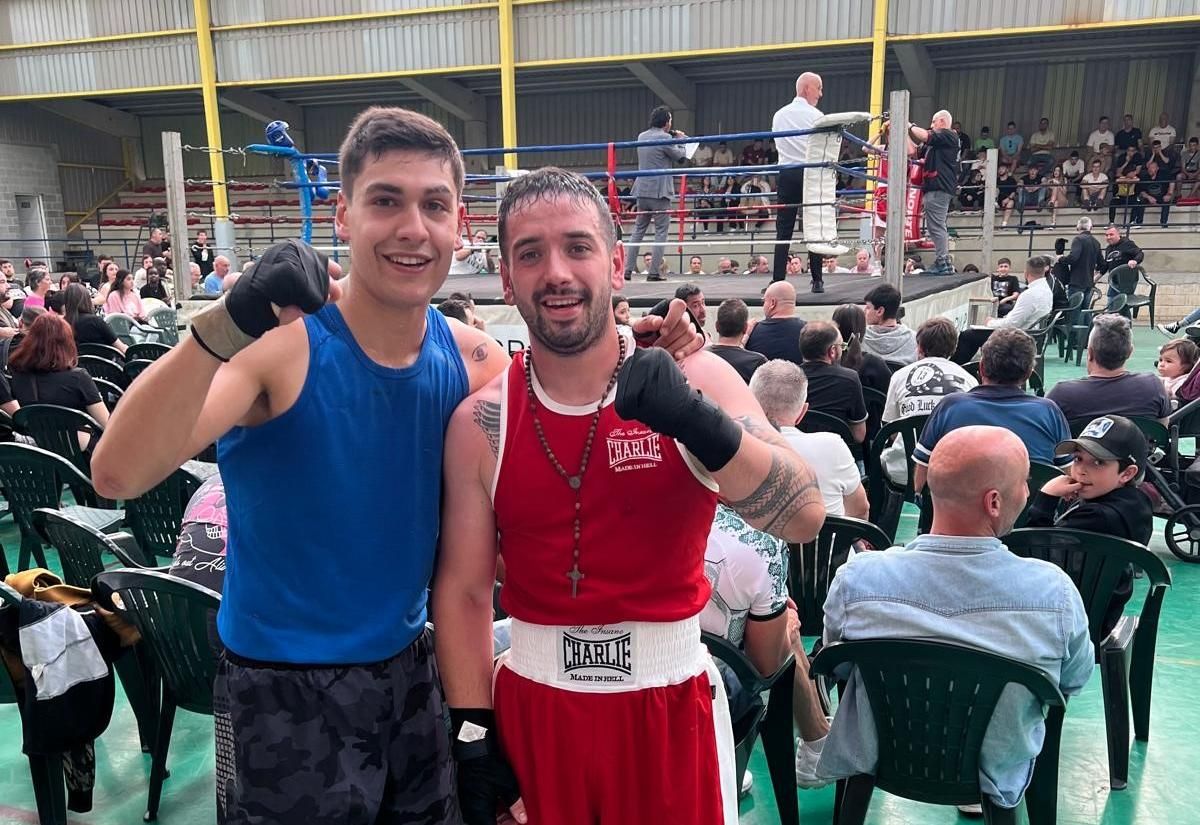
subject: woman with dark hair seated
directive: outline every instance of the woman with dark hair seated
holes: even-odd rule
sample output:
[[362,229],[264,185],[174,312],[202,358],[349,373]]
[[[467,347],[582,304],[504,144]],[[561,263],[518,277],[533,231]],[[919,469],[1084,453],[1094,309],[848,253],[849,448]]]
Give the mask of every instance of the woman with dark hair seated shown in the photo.
[[145,320],[145,312],[139,295],[134,286],[133,276],[126,270],[119,270],[116,274],[114,281],[104,305],[105,314],[118,313],[127,315],[140,322]]
[[8,363],[12,375],[11,386],[13,397],[23,406],[34,404],[50,404],[67,407],[85,412],[103,426],[108,424],[108,411],[91,376],[78,366],[77,349],[71,328],[64,319],[52,313],[43,313],[33,322],[24,338],[10,355]]
[[71,284],[65,292],[64,303],[64,316],[73,331],[76,344],[93,343],[111,346],[124,353],[128,345],[119,340],[110,326],[95,313],[93,301],[86,287],[79,284]]

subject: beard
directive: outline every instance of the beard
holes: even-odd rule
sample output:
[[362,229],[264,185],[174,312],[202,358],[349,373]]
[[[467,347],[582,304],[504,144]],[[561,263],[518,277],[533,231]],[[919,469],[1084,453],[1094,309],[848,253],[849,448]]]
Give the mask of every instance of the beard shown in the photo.
[[[611,323],[611,290],[604,290],[604,295],[595,295],[586,288],[574,289],[547,289],[535,291],[529,300],[516,300],[518,310],[529,329],[530,337],[547,350],[559,355],[575,355],[588,349],[602,337]],[[579,318],[568,324],[552,321],[544,314],[541,304],[546,297],[575,298],[582,302],[582,312]]]

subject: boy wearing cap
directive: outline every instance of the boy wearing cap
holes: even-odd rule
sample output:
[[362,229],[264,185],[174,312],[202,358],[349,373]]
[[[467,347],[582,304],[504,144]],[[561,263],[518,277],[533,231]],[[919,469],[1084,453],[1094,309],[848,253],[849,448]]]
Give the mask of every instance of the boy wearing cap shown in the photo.
[[[1074,460],[1065,474],[1046,483],[1035,497],[1029,509],[1027,527],[1056,527],[1085,530],[1130,540],[1147,545],[1153,532],[1153,510],[1151,501],[1137,486],[1144,476],[1148,458],[1148,446],[1144,435],[1130,419],[1115,414],[1093,419],[1076,439],[1061,442],[1056,449],[1056,455],[1074,455]],[[1106,636],[1116,624],[1132,593],[1132,571],[1127,569],[1115,587],[1102,632]]]

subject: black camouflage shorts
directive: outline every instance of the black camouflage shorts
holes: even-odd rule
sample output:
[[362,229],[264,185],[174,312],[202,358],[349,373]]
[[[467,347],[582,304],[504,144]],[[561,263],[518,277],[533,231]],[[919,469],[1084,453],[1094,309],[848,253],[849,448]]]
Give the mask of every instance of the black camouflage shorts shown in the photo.
[[228,652],[219,665],[214,691],[218,823],[222,825],[312,824],[365,825],[461,825],[455,790],[448,720],[430,640],[427,632],[395,658],[376,664],[325,668],[251,663]]

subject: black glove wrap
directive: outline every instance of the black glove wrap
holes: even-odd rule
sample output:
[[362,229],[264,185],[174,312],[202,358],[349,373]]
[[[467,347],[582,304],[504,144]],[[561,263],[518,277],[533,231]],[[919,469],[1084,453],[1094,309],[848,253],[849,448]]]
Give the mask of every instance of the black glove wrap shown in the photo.
[[636,349],[628,356],[619,373],[615,404],[616,412],[624,419],[641,421],[656,432],[678,440],[711,472],[720,471],[739,450],[743,429],[698,390],[689,387],[684,376],[669,354],[658,348]]
[[242,332],[256,338],[277,326],[279,322],[273,304],[277,307],[296,306],[306,314],[315,313],[327,302],[329,291],[328,258],[301,241],[292,239],[269,248],[244,276],[238,278],[226,296],[225,303],[230,317]]
[[[452,753],[457,765],[458,797],[465,825],[495,825],[498,808],[506,809],[521,798],[515,775],[498,745],[494,710],[488,709],[461,709],[449,708],[452,736]],[[484,738],[471,742],[459,741],[459,732],[468,721],[487,730]]]

